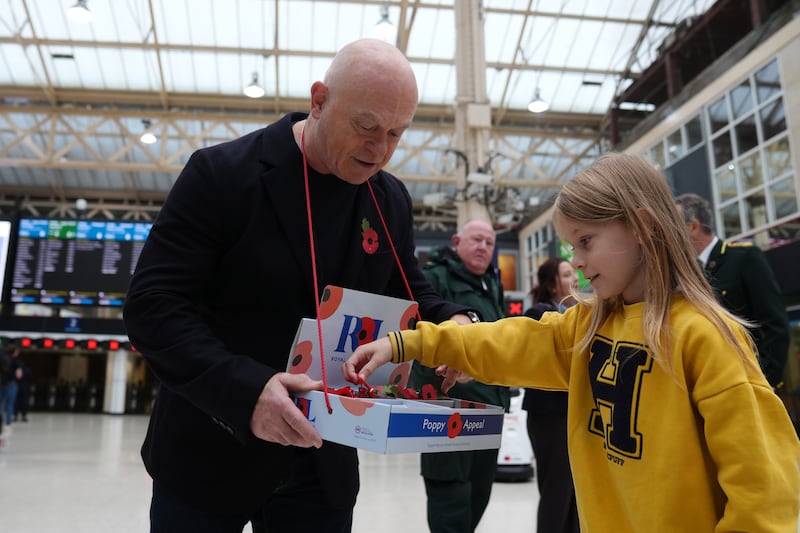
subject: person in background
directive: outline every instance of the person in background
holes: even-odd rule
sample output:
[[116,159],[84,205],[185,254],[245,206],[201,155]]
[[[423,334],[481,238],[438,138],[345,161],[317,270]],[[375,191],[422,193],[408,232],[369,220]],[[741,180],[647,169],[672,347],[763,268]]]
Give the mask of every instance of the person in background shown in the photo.
[[6,429],[9,430],[14,420],[15,405],[18,392],[18,381],[22,376],[22,366],[19,358],[20,350],[18,346],[14,345],[9,345],[5,350],[7,359],[5,363],[0,366],[0,408],[3,412]]
[[4,400],[6,392],[6,375],[10,369],[11,359],[6,349],[0,348],[0,448],[5,444],[5,438],[4,434],[5,428],[3,413]]
[[708,201],[700,196],[692,193],[686,193],[675,198],[689,234],[689,238],[705,271],[706,275],[720,302],[730,311],[751,323],[760,363],[769,383],[777,390],[783,386],[783,375],[789,352],[790,332],[784,299],[773,272],[762,250],[748,242],[724,242],[715,235],[712,209]]
[[[646,531],[706,532],[721,531],[796,533],[800,508],[800,443],[784,406],[770,386],[758,364],[753,343],[744,322],[719,304],[703,274],[664,177],[644,158],[616,153],[604,155],[565,184],[555,199],[552,221],[558,234],[574,248],[573,264],[591,284],[595,294],[561,313],[545,313],[539,322],[521,316],[464,326],[448,322],[437,325],[422,321],[412,330],[397,332],[357,348],[343,366],[344,377],[352,382],[366,378],[382,363],[418,360],[427,367],[443,364],[489,383],[568,391],[568,444],[582,532],[640,533]],[[443,383],[444,390],[453,383],[450,376]]]
[[[498,449],[421,454],[421,473],[424,479],[427,497],[427,518],[431,533],[470,533],[474,532],[489,502],[497,467]],[[433,251],[423,269],[425,276],[444,299],[476,309],[483,321],[493,321],[503,317],[503,290],[492,262],[496,239],[494,230],[488,222],[475,219],[469,221],[451,238],[452,248],[444,247]],[[509,408],[510,394],[507,387],[488,385],[472,379],[457,384],[448,392],[450,396]],[[444,395],[439,387],[441,379],[433,369],[416,364],[412,368],[410,383],[417,391],[426,386],[433,387],[438,395]]]
[[397,48],[378,40],[366,39],[348,44],[335,56],[323,80],[312,83],[310,113],[290,113],[277,122],[235,140],[199,150],[191,156],[159,212],[142,251],[124,303],[124,321],[129,337],[161,383],[142,449],[144,464],[152,478],[151,533],[240,533],[249,520],[255,533],[349,533],[359,484],[357,450],[325,441],[292,401],[291,393],[323,388],[304,374],[285,373],[290,349],[301,318],[314,316],[326,284],[418,301],[422,317],[436,322],[450,318],[468,324],[467,308],[441,300],[424,277],[414,255],[412,201],[402,182],[383,170],[415,115],[418,97],[416,81],[409,62]]
[[32,369],[20,359],[20,372],[17,380],[18,388],[17,398],[15,404],[15,412],[14,421],[28,422],[28,413],[30,402],[30,395],[32,379]]
[[[568,392],[526,388],[522,406],[527,412],[527,428],[536,461],[536,474],[539,496],[537,515],[537,531],[559,533],[576,533],[580,531],[574,489],[567,448],[567,416]],[[532,291],[534,305],[525,311],[524,315],[539,321],[546,312],[563,312],[575,303],[573,295],[577,290],[578,277],[569,261],[562,257],[552,257],[543,262],[537,270],[538,283]]]

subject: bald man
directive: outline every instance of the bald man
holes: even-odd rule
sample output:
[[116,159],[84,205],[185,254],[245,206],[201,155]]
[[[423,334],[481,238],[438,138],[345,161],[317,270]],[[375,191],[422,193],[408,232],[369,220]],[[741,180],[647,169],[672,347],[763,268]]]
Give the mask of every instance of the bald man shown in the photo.
[[[351,531],[352,511],[359,485],[357,451],[324,441],[293,403],[289,394],[323,387],[305,375],[285,374],[289,351],[301,317],[315,317],[314,268],[320,292],[328,284],[409,299],[402,275],[403,270],[424,318],[438,322],[449,318],[468,323],[467,308],[443,301],[426,280],[414,257],[411,197],[401,182],[382,170],[414,117],[418,96],[415,78],[407,59],[395,48],[379,40],[359,40],[341,49],[323,79],[310,86],[310,113],[291,113],[275,123],[236,140],[194,152],[173,187],[145,243],[124,306],[124,320],[130,338],[161,383],[142,451],[145,467],[153,479],[151,533],[240,533],[249,521],[255,533],[312,532],[339,533]],[[312,220],[315,249],[311,253],[308,217]]]

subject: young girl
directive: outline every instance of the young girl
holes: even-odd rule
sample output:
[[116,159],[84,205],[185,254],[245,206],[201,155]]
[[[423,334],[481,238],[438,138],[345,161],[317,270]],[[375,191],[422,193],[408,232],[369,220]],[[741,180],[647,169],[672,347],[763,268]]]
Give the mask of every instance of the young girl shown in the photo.
[[451,321],[436,325],[420,321],[416,330],[391,333],[388,337],[358,348],[344,366],[345,377],[355,382],[359,371],[365,379],[380,364],[416,359],[427,366],[448,365],[486,382],[569,392],[568,443],[582,532],[798,532],[800,444],[782,402],[773,392],[759,369],[750,339],[742,322],[724,310],[716,301],[700,269],[664,178],[646,161],[633,156],[612,153],[602,157],[564,186],[555,201],[553,223],[559,235],[574,247],[573,265],[592,283],[594,298],[579,302],[564,313],[547,313],[538,322],[522,316],[462,327]]

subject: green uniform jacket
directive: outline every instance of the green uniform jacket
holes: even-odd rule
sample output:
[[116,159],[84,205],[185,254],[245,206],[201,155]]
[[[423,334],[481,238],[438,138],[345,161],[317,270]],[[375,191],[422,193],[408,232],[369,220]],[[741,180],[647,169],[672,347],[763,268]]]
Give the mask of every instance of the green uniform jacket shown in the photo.
[[766,257],[760,249],[750,243],[728,243],[720,240],[715,245],[706,264],[706,270],[710,282],[722,304],[731,312],[752,322],[758,326],[752,330],[757,345],[759,361],[768,381],[775,388],[782,382],[789,349],[789,330],[788,319],[782,294]]
[[[485,322],[494,321],[504,317],[503,306],[503,290],[491,266],[483,276],[478,277],[466,270],[459,257],[449,248],[443,248],[430,254],[428,263],[423,266],[423,273],[443,299],[469,307],[477,311]],[[431,454],[422,454],[421,463],[421,474],[428,478],[444,480],[463,478],[468,469],[463,467],[462,461],[469,461],[462,451]],[[482,402],[509,408],[510,396],[508,387],[489,385],[474,380],[464,384],[456,384],[447,394],[451,397]],[[441,395],[439,387],[440,379],[432,369],[416,363],[412,366],[411,385],[419,390],[423,384],[434,384]]]

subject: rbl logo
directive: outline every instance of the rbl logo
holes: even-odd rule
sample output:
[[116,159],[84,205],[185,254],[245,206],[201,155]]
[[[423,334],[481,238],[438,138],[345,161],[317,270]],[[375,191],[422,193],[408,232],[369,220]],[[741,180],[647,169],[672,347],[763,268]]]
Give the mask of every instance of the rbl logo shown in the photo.
[[378,338],[383,321],[374,319],[369,317],[359,317],[348,315],[344,315],[344,321],[339,340],[335,352],[346,352],[345,348],[348,338],[350,339],[350,347],[349,351],[353,351],[359,346],[373,341]]
[[310,420],[311,422],[315,422],[315,418],[309,418],[310,416],[311,400],[306,398],[295,398],[295,403],[302,413],[305,418]]

